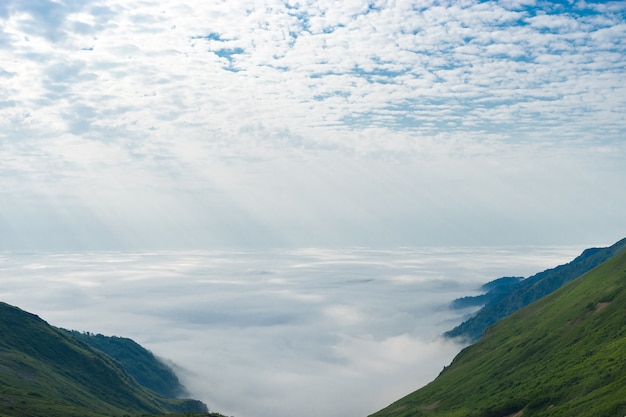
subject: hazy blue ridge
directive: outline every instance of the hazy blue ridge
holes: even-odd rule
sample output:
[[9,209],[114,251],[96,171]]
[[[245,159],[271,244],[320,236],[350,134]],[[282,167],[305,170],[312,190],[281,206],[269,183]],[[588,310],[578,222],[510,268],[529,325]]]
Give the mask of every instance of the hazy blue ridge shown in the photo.
[[611,246],[603,248],[590,248],[585,250],[571,262],[543,271],[516,283],[512,281],[510,276],[491,281],[483,286],[488,292],[482,295],[457,299],[452,304],[452,308],[460,308],[485,304],[475,315],[443,335],[450,338],[460,338],[470,342],[474,342],[480,339],[487,328],[525,306],[547,295],[589,271],[620,252],[626,249],[626,237]]
[[502,277],[482,285],[480,288],[488,292],[475,296],[467,296],[455,299],[451,304],[451,308],[456,309],[460,309],[468,307],[482,306],[497,299],[501,299],[510,293],[514,289],[520,286],[524,278],[522,277]]
[[176,398],[189,395],[173,370],[151,352],[131,339],[122,337],[113,336],[68,330],[71,335],[110,356],[121,364],[128,373],[134,377],[139,384],[152,390],[163,396]]

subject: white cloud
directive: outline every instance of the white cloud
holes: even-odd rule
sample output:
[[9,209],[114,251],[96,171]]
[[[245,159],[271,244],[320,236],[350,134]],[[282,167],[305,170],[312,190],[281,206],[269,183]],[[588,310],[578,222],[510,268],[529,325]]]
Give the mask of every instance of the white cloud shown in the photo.
[[[107,244],[146,247],[149,242],[180,247],[261,242],[260,235],[277,244],[337,243],[368,244],[378,235],[404,245],[409,234],[433,241],[447,234],[446,242],[474,239],[494,243],[495,236],[512,236],[536,221],[537,234],[588,191],[580,187],[554,199],[563,203],[536,219],[484,189],[500,190],[538,215],[548,189],[536,171],[556,170],[559,181],[567,182],[578,163],[587,163],[589,183],[616,182],[624,176],[624,168],[598,149],[612,149],[616,159],[624,155],[624,8],[580,4],[572,8],[523,1],[491,2],[380,2],[374,3],[290,2],[170,2],[163,0],[132,5],[118,2],[5,2],[0,12],[0,92],[6,98],[0,108],[0,184],[9,204],[0,208],[4,249],[40,239],[31,216],[50,219],[46,234],[65,227],[87,236],[97,229]],[[501,225],[518,215],[524,226],[498,231],[452,209],[464,205],[469,214],[487,210]],[[46,245],[69,247],[85,244],[84,237],[47,238]],[[603,216],[622,227],[617,211],[621,200],[602,208]],[[501,177],[494,161],[521,167]],[[506,190],[507,181],[517,183],[526,191],[524,198]],[[563,230],[557,229],[540,241],[554,241]],[[68,226],[73,217],[84,219],[85,225]],[[614,235],[607,229],[596,232],[599,239]],[[462,184],[462,177],[484,179]],[[588,236],[596,222],[587,219]],[[32,200],[39,206],[24,210]],[[610,198],[597,192],[597,200]],[[592,210],[588,201],[581,210]]]
[[[163,3],[147,3],[144,9],[113,7],[117,14],[115,22],[110,18],[98,27],[97,33],[70,32],[72,21],[91,22],[98,16],[86,10],[47,22],[50,29],[65,34],[53,43],[44,36],[35,40],[39,50],[54,59],[72,60],[62,68],[63,86],[71,88],[73,94],[98,103],[98,108],[117,108],[122,100],[131,119],[123,127],[137,134],[151,125],[171,133],[191,122],[227,131],[229,126],[245,122],[311,135],[327,120],[333,120],[340,127],[351,113],[367,114],[375,122],[388,106],[407,100],[421,107],[437,109],[426,101],[412,101],[421,96],[463,98],[452,90],[465,82],[456,78],[439,77],[429,88],[403,88],[388,71],[419,78],[450,69],[465,69],[469,75],[485,73],[481,78],[483,85],[468,81],[465,87],[482,95],[501,79],[512,79],[505,71],[519,64],[506,58],[500,68],[492,66],[489,57],[495,53],[527,58],[544,68],[528,45],[541,52],[541,44],[561,53],[564,47],[575,56],[585,49],[589,36],[608,41],[619,39],[618,24],[580,29],[576,15],[526,17],[526,11],[509,11],[493,3],[430,7],[415,11],[388,4],[372,10],[356,3],[339,7],[321,2],[289,9],[282,3],[269,2],[262,6],[240,2],[216,5],[198,4],[190,8]],[[550,78],[534,71],[523,83],[517,97],[502,97],[508,100],[534,101],[533,92],[571,73],[566,59],[550,63]],[[467,48],[472,41],[487,36],[492,44],[485,45],[487,54]],[[458,63],[448,51],[464,46],[469,53]],[[98,114],[101,125],[109,125],[120,117],[119,109],[108,117]],[[15,38],[36,36],[18,26],[14,30]],[[8,27],[14,22],[33,17],[24,12],[9,19]],[[40,73],[54,74],[54,67],[41,62]],[[15,44],[17,55],[24,55],[26,45]],[[490,130],[496,121],[483,118],[485,129]],[[600,58],[607,52],[601,49],[589,55]],[[515,23],[521,19],[532,23],[524,28]],[[320,96],[323,106],[309,107]],[[550,31],[544,34],[542,22],[550,24]],[[228,57],[219,51],[238,51]],[[167,129],[163,121],[176,125]],[[417,118],[425,123],[436,120]],[[368,81],[369,74],[380,74]],[[576,73],[585,67],[579,64]],[[399,118],[393,117],[391,127]],[[100,90],[107,94],[92,94]]]

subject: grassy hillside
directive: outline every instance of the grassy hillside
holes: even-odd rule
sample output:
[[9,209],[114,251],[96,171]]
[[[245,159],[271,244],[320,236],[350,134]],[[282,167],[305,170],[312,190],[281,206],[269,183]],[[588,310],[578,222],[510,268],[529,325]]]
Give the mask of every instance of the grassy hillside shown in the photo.
[[438,416],[454,417],[469,416],[494,417],[574,416],[583,417],[623,417],[626,413],[626,251],[623,251],[593,270],[557,291],[522,309],[490,328],[479,342],[463,350],[445,370],[433,382],[373,415],[377,417]]
[[167,399],[141,386],[112,358],[76,339],[66,332],[51,326],[37,316],[0,302],[0,416],[42,416],[55,417],[155,414],[193,411],[202,412],[207,410],[203,403],[193,400]]
[[[525,306],[547,295],[591,270],[620,252],[626,249],[626,237],[608,248],[593,248],[587,249],[580,255],[570,262],[536,274],[526,279],[508,286],[498,285],[482,298],[487,302],[474,316],[444,334],[447,337],[464,339],[470,342],[474,342],[481,338],[487,328]],[[471,296],[456,301],[461,306],[471,305]]]
[[67,331],[74,337],[103,352],[110,356],[122,365],[127,372],[141,385],[148,388],[165,397],[177,397],[186,395],[185,389],[172,369],[158,359],[149,351],[131,339],[120,337],[74,331]]

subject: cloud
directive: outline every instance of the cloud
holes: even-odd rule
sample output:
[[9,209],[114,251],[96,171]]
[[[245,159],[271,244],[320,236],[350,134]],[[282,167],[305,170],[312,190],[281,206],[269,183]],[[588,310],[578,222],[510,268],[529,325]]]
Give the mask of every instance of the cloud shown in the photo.
[[482,283],[503,275],[528,275],[571,259],[581,251],[581,247],[489,248],[441,248],[429,248],[332,250],[315,248],[284,251],[98,252],[30,254],[0,253],[3,271],[2,300],[32,312],[56,326],[131,338],[180,367],[181,376],[192,394],[206,402],[212,410],[236,416],[361,416],[374,412],[433,379],[461,348],[457,345],[438,339],[438,335],[457,324],[465,313],[447,309],[452,299],[474,293]]
[[[451,207],[468,206],[468,214],[487,210],[481,222],[499,212],[500,225],[520,214],[525,230],[535,220],[491,193],[491,204],[485,203],[485,183],[539,213],[547,189],[535,171],[557,170],[560,181],[567,182],[576,165],[586,163],[591,184],[624,177],[623,167],[611,160],[624,154],[623,8],[581,3],[571,7],[529,2],[447,2],[347,4],[338,6],[329,2],[291,2],[179,3],[152,1],[130,7],[121,3],[7,2],[2,9],[0,91],[9,98],[0,109],[1,184],[9,201],[0,215],[22,241],[35,242],[39,233],[23,229],[28,222],[21,200],[42,201],[32,212],[66,213],[43,218],[80,217],[88,223],[83,230],[107,230],[100,245],[146,247],[150,241],[186,247],[270,241],[277,245],[346,244],[340,237],[353,236],[351,244],[368,244],[376,236],[425,236],[435,241],[453,229],[468,231],[446,239],[446,243],[458,242],[491,226],[471,227],[476,218],[465,219]],[[581,187],[554,199],[564,203],[539,219],[539,231],[587,191]],[[605,208],[604,216],[620,223],[616,214],[619,200]],[[485,242],[519,230],[485,232]],[[511,162],[516,170],[502,176],[495,167]],[[84,239],[76,236],[55,246],[84,245]],[[507,191],[507,183],[518,183],[526,197]],[[464,177],[488,181],[459,184]],[[5,249],[17,245],[16,240],[5,238]],[[608,241],[609,231],[595,235]],[[393,243],[407,244],[405,237]]]
[[[521,5],[505,7],[492,2],[426,6],[414,9],[386,3],[373,7],[350,5],[339,7],[324,2],[289,4],[268,2],[263,8],[243,2],[226,5],[175,6],[148,2],[142,10],[112,6],[104,14],[101,9],[71,10],[51,2],[52,14],[36,8],[21,10],[22,14],[9,14],[8,27],[33,39],[16,45],[16,54],[24,56],[28,43],[48,52],[48,58],[69,60],[92,74],[92,78],[79,80],[75,71],[62,71],[75,94],[107,106],[124,99],[137,122],[141,118],[141,97],[151,93],[151,112],[144,115],[157,126],[160,112],[171,104],[186,112],[167,111],[177,128],[185,125],[184,119],[206,116],[221,129],[241,119],[305,134],[332,121],[335,128],[356,128],[349,114],[360,114],[359,130],[386,120],[385,126],[406,128],[401,121],[415,116],[415,127],[436,121],[455,121],[473,107],[468,98],[494,95],[503,101],[502,110],[517,103],[536,103],[536,94],[567,79],[575,82],[558,88],[563,95],[586,91],[594,82],[585,69],[620,45],[620,12],[604,12],[604,22],[573,9],[563,13]],[[437,99],[461,100],[461,107],[450,116],[438,111]],[[498,131],[500,113],[487,113],[480,118],[482,129]],[[62,33],[51,38],[26,27],[11,24],[27,18],[40,24],[44,33]],[[518,82],[515,97],[502,96],[501,82]],[[403,102],[410,105],[385,120],[385,109]],[[413,107],[434,110],[432,118],[412,114]],[[55,74],[55,67],[41,62],[38,73]],[[93,30],[73,30],[69,22],[81,22]],[[569,58],[583,55],[590,61],[569,65]],[[606,68],[615,85],[620,69]],[[108,96],[92,94],[106,86]],[[555,116],[543,114],[540,120],[553,121]],[[82,39],[85,53],[75,54]],[[466,75],[462,78],[449,76],[459,71]],[[318,96],[322,105],[311,109]],[[219,97],[213,106],[208,96]],[[437,130],[427,129],[422,133],[433,134]],[[545,61],[558,54],[559,60]],[[411,84],[430,79],[428,84]],[[305,126],[298,121],[306,115]]]

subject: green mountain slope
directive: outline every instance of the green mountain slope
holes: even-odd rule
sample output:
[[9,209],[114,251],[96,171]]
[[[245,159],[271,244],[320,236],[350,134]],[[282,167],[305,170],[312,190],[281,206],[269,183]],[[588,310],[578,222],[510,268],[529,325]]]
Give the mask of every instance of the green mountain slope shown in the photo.
[[626,415],[626,251],[623,251],[593,270],[557,291],[507,317],[489,329],[479,342],[463,350],[433,382],[373,415],[377,417],[437,416],[530,417],[540,416],[619,417]]
[[177,397],[186,395],[185,389],[172,369],[158,359],[149,351],[131,339],[127,338],[82,332],[70,330],[68,332],[74,337],[107,354],[120,363],[129,374],[141,385],[148,388],[165,397]]
[[63,330],[51,326],[37,316],[0,302],[0,416],[61,416],[65,417],[170,413],[179,412],[206,412],[206,406],[199,401],[189,400],[167,399],[140,385],[126,372],[120,364],[107,355],[76,339]]
[[[475,342],[481,337],[487,328],[507,316],[554,291],[589,271],[620,252],[626,249],[626,237],[608,248],[593,248],[587,249],[571,262],[539,273],[508,287],[498,286],[490,291],[484,299],[488,302],[474,316],[444,334],[447,337],[464,339],[470,342]],[[471,300],[465,298],[456,301],[460,306],[471,305]]]

